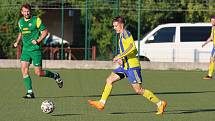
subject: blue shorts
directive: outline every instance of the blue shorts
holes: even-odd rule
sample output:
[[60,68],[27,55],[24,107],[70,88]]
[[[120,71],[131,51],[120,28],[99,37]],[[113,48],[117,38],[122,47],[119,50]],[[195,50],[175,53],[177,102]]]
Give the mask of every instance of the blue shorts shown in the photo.
[[134,68],[130,68],[127,70],[123,69],[125,68],[120,67],[118,68],[117,68],[114,70],[112,71],[119,76],[120,76],[120,79],[126,78],[127,77],[130,83],[133,84],[140,83],[140,84],[142,83],[141,68],[139,67]]
[[215,58],[215,48],[214,46],[211,52],[211,57]]

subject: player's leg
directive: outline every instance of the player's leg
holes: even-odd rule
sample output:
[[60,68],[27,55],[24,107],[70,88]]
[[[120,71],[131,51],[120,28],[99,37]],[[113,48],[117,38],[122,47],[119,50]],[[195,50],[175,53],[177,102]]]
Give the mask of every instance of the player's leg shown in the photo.
[[210,60],[208,71],[208,73],[203,79],[207,80],[212,79],[212,77],[214,69],[214,60],[215,62],[214,57],[211,57]]
[[33,92],[32,89],[32,83],[31,79],[29,75],[29,62],[23,61],[21,63],[21,67],[22,75],[24,80],[25,86],[27,90],[28,93],[32,93]]
[[204,77],[202,78],[206,80],[212,79],[212,77],[214,69],[214,64],[215,58],[214,60],[215,56],[215,49],[213,46],[211,53],[210,61],[208,70],[208,74]]
[[153,92],[148,89],[143,89],[141,85],[142,81],[141,73],[141,69],[139,68],[134,68],[136,69],[131,69],[127,71],[128,78],[130,82],[131,83],[133,88],[136,93],[141,95],[148,99],[148,100],[152,102],[158,106],[158,112],[155,114],[161,114],[163,113],[166,106],[166,102],[159,99]]
[[131,69],[127,71],[128,75],[127,73],[129,81],[131,84],[133,88],[136,93],[142,95],[146,98],[152,102],[156,104],[160,102],[160,99],[155,96],[154,93],[153,94],[150,90],[146,89],[143,89],[141,85],[142,81],[141,73],[141,69],[139,68],[135,68],[137,69]]
[[161,100],[156,96],[155,96],[153,92],[147,89],[143,89],[141,85],[137,83],[136,84],[132,84],[132,86],[135,92],[138,94],[142,95],[150,101],[156,104],[160,102]]
[[167,105],[167,102],[165,101],[160,100],[153,92],[148,89],[143,89],[141,85],[137,83],[136,84],[132,84],[132,86],[136,93],[141,95],[145,97],[147,99],[153,103],[157,105],[157,113],[155,114],[163,114],[164,111]]
[[52,72],[48,70],[42,70],[42,67],[40,66],[35,66],[34,69],[35,74],[39,76],[44,77],[53,78],[56,82],[58,84],[59,88],[62,88],[63,86],[63,81],[60,77],[59,73]]
[[210,63],[209,67],[208,76],[212,77],[214,69],[214,57],[211,57],[210,59]]
[[39,52],[35,52],[31,54],[33,55],[32,58],[34,67],[34,71],[36,75],[43,77],[53,78],[56,82],[58,84],[59,88],[62,88],[63,86],[63,81],[60,77],[59,73],[48,71],[50,70],[42,70],[42,56],[41,52],[37,51]]
[[102,96],[100,100],[100,103],[101,101],[104,105],[106,102],[106,101],[108,98],[111,92],[113,83],[119,80],[120,80],[120,76],[112,72],[106,80],[106,84],[104,90],[102,94]]
[[122,69],[120,69],[116,70],[118,69],[114,70],[115,71],[111,73],[106,80],[106,84],[104,89],[100,100],[98,101],[96,101],[88,100],[89,104],[96,108],[100,110],[103,110],[104,108],[104,106],[111,92],[113,83],[125,77],[124,73],[121,72],[121,73],[118,71]]
[[32,87],[32,83],[29,73],[29,66],[31,62],[31,59],[28,53],[24,52],[22,52],[21,59],[21,70],[23,78],[24,83],[25,85],[25,89],[26,87],[27,92],[25,96],[22,97],[25,98],[29,98],[27,99],[31,98],[34,98],[34,95]]

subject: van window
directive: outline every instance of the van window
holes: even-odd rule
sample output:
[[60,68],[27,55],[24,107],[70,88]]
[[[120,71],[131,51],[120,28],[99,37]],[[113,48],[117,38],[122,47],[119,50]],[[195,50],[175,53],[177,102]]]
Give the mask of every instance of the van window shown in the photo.
[[209,26],[205,26],[207,27],[181,27],[181,42],[195,42],[202,41],[206,41],[207,39],[210,35],[211,27]]
[[165,27],[167,28],[163,28],[159,30],[153,35],[154,39],[155,40],[147,40],[147,43],[159,43],[170,42],[174,42],[175,36],[175,32],[176,28],[174,27]]

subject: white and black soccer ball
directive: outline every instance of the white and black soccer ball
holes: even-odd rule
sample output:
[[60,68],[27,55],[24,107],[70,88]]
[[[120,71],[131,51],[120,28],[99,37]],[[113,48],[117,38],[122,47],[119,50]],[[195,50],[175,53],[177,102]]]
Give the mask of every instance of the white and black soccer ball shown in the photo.
[[47,113],[52,113],[54,111],[55,107],[54,103],[53,102],[49,100],[46,100],[42,102],[41,107],[42,112],[46,113],[49,114]]

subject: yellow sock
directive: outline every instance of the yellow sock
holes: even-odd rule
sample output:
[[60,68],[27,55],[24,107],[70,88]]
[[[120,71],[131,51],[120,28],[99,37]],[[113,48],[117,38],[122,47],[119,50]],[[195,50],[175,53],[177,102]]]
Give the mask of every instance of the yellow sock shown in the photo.
[[156,104],[161,101],[160,100],[157,96],[156,96],[153,94],[154,93],[149,90],[145,89],[144,94],[143,92],[143,96],[152,102]]
[[103,92],[102,95],[100,102],[102,102],[104,105],[106,101],[109,96],[112,89],[112,85],[110,84],[106,84]]
[[212,76],[214,69],[214,61],[213,61],[211,62],[210,62],[208,74],[208,76]]

